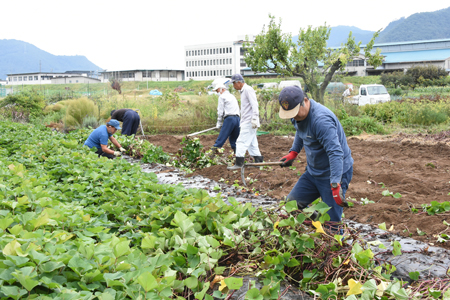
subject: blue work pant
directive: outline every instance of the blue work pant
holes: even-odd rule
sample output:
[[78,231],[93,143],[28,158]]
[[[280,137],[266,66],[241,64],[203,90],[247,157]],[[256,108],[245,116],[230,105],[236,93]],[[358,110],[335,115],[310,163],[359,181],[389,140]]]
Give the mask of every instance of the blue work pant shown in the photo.
[[137,134],[136,133],[140,123],[140,118],[139,114],[135,111],[131,110],[127,110],[125,113],[123,118],[122,131],[121,133],[124,135],[128,135],[128,136]]
[[[330,184],[330,178],[322,179],[314,178],[307,170],[300,178],[292,190],[287,197],[288,200],[296,200],[298,204],[299,208],[305,208],[315,200],[320,197],[330,208],[327,213],[328,213],[332,222],[340,222],[342,217],[343,209],[334,201]],[[341,187],[344,196],[344,198],[353,174],[353,167],[352,167],[342,175],[341,182]]]
[[232,149],[235,150],[236,148],[236,141],[239,135],[240,131],[240,126],[239,128],[240,120],[239,116],[228,116],[224,119],[223,124],[218,137],[215,142],[214,147],[221,148],[225,143],[228,138],[230,143]]

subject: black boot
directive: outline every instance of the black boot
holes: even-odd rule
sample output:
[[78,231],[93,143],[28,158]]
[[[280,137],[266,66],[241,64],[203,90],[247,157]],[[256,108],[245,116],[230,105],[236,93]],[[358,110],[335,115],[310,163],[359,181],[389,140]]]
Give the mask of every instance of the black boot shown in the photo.
[[234,153],[235,155],[236,153],[236,148],[232,148],[232,149]]
[[255,164],[256,163],[264,162],[263,161],[263,156],[253,156]]
[[227,167],[228,170],[236,170],[241,169],[244,164],[244,159],[246,158],[242,157],[236,157],[235,165],[230,167]]

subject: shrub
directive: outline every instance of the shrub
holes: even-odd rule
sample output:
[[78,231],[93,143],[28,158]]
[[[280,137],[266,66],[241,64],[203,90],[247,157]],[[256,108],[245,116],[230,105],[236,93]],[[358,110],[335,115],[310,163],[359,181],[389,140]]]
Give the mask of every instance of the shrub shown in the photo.
[[85,116],[87,117],[83,118],[82,125],[83,128],[96,128],[100,125],[98,119],[94,116]]
[[66,127],[80,127],[83,123],[83,119],[89,116],[97,117],[98,109],[96,105],[90,100],[86,98],[81,98],[73,100],[61,101],[62,102],[68,102],[67,107],[66,114],[64,119],[64,123]]
[[25,91],[17,94],[9,95],[3,99],[0,103],[0,107],[5,107],[14,113],[18,113],[22,115],[29,115],[38,116],[42,114],[44,106],[45,106],[45,102],[44,98],[40,95],[36,93]]
[[367,116],[361,117],[354,117],[350,116],[340,121],[343,127],[344,131],[347,136],[358,135],[364,132],[374,134],[384,134],[385,131],[383,127],[375,118]]

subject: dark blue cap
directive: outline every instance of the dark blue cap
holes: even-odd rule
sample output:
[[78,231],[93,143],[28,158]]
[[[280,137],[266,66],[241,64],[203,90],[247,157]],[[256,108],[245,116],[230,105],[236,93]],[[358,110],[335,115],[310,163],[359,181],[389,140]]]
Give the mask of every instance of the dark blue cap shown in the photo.
[[283,89],[280,93],[279,98],[280,109],[279,114],[280,118],[285,119],[290,119],[295,117],[298,113],[299,109],[301,105],[304,101],[304,94],[302,90],[299,86],[288,86]]
[[240,81],[244,82],[244,79],[242,75],[240,74],[234,74],[231,78],[231,82],[234,83],[236,81]]

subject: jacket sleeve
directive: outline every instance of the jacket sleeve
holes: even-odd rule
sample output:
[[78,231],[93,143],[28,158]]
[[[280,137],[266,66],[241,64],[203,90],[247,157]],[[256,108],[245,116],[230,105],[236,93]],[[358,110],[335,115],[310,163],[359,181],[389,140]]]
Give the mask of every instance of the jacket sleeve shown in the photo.
[[316,130],[316,135],[317,139],[326,151],[329,160],[330,170],[330,183],[340,183],[341,181],[343,170],[344,153],[342,149],[337,131],[337,125],[333,119],[328,117],[323,117],[320,121],[316,122],[315,126]]
[[[302,150],[303,146],[303,141],[297,133],[297,129],[295,135],[293,144],[289,152],[294,151],[298,153]],[[291,119],[291,121],[294,127],[296,128],[295,126],[295,122],[297,122],[293,119]]]
[[252,120],[258,120],[259,122],[259,109],[256,94],[254,91],[255,90],[250,90],[246,89],[245,92],[251,106],[253,114],[252,115]]
[[217,115],[218,115],[217,120],[218,122],[222,122],[224,118],[225,113],[225,109],[224,100],[222,96],[220,95],[218,100]]

